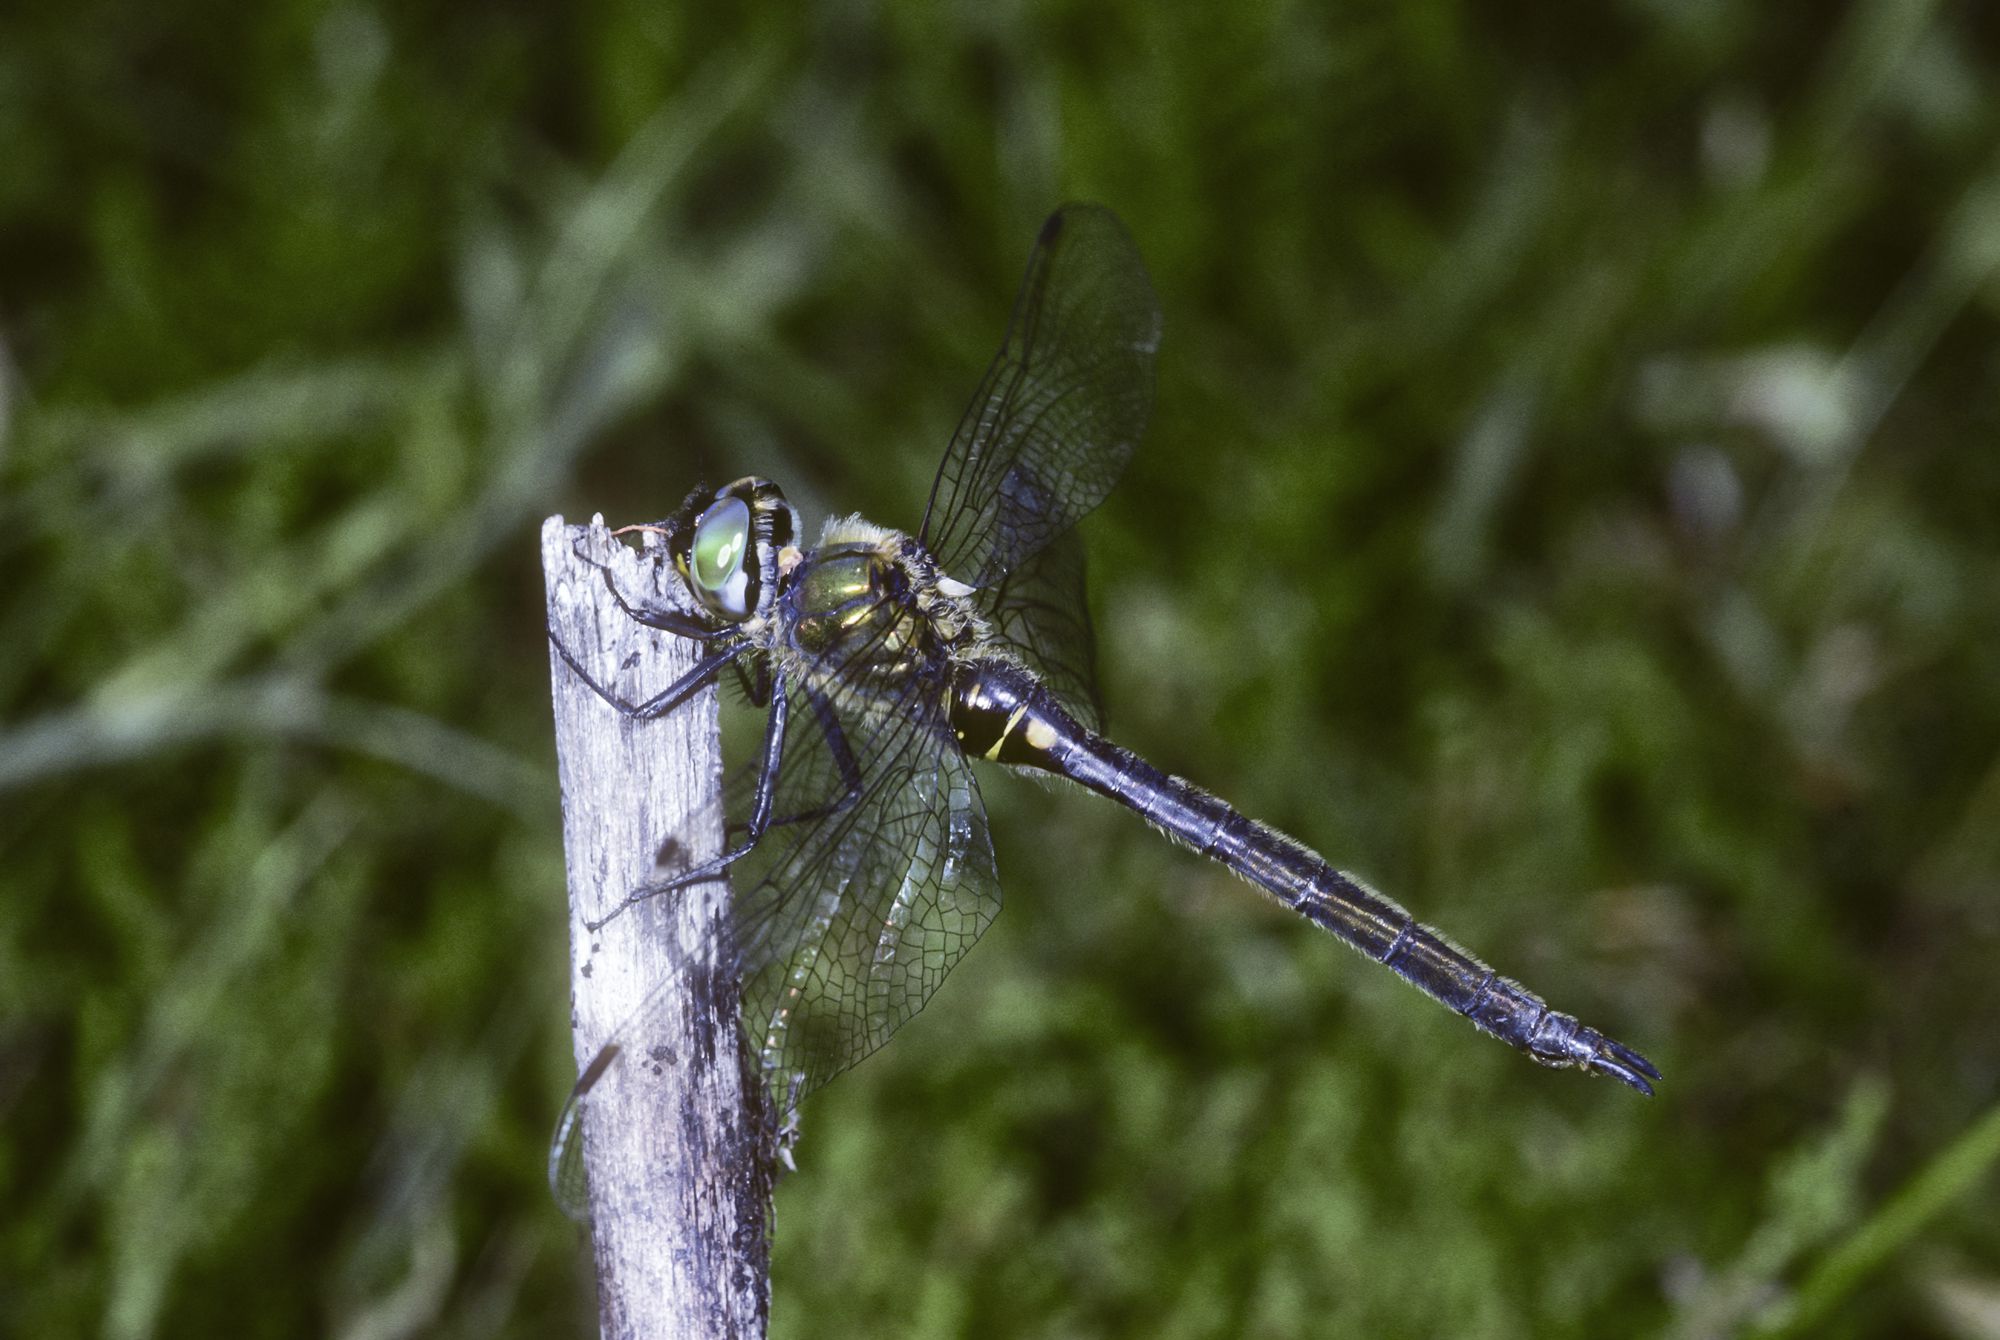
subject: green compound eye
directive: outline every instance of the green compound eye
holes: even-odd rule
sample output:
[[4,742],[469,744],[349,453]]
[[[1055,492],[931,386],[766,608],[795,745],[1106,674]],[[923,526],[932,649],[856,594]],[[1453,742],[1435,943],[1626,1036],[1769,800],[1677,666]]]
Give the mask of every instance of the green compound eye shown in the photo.
[[730,497],[713,504],[698,519],[689,553],[689,574],[697,595],[712,609],[731,618],[741,619],[749,613],[746,604],[748,581],[743,564],[751,539],[751,512],[744,500]]
[[717,503],[704,512],[697,524],[692,553],[693,577],[699,585],[712,592],[720,592],[738,572],[749,539],[750,511],[741,499],[730,498]]

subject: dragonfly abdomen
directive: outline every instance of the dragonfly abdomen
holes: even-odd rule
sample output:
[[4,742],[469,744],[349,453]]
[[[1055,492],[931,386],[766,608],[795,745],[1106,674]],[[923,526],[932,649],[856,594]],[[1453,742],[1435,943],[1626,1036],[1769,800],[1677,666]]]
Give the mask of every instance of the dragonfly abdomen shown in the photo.
[[1100,738],[1083,744],[1095,763],[1064,769],[1078,781],[1129,806],[1154,825],[1212,859],[1448,1007],[1516,1045],[1547,1008],[1543,1002],[1417,920],[1403,907],[1328,863],[1314,851],[1272,827],[1248,818],[1205,789],[1158,769],[1122,746]]
[[1336,868],[1304,844],[1244,815],[1206,789],[1156,768],[1138,755],[1082,727],[1033,676],[1011,665],[996,662],[962,674],[954,690],[952,720],[967,753],[1055,772],[1126,805],[1162,832],[1224,866],[1480,1027],[1545,1065],[1602,1070],[1647,1093],[1657,1072],[1641,1057],[1548,1005],[1542,998],[1463,950],[1393,901]]

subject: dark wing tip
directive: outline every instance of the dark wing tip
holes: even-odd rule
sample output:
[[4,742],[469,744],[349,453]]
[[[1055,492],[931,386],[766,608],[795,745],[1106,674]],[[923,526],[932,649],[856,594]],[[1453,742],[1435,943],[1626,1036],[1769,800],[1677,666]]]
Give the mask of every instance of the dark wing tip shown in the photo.
[[1063,229],[1067,205],[1051,213],[1044,222],[1039,232],[1037,241],[1038,245],[1048,245],[1058,237]]

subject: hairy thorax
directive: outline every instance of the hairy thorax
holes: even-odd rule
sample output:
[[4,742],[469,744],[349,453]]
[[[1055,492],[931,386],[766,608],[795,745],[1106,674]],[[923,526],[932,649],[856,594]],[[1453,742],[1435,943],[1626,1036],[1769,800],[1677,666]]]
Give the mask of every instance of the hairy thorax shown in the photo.
[[928,552],[913,538],[855,517],[829,519],[814,550],[799,555],[786,569],[771,637],[772,650],[804,681],[832,698],[898,701],[917,681],[942,687],[948,682],[951,663],[979,656],[990,636],[966,589],[940,572]]

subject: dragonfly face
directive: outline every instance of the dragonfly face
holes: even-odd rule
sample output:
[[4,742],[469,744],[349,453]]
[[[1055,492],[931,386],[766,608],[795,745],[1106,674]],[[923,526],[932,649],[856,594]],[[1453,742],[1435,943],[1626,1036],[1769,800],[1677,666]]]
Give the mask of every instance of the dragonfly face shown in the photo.
[[[1115,485],[1149,418],[1161,314],[1132,239],[1106,209],[1072,205],[1051,216],[1037,239],[1005,340],[944,455],[920,527],[906,534],[851,517],[830,521],[811,551],[800,548],[798,516],[773,483],[755,477],[691,494],[665,528],[675,565],[706,616],[700,625],[656,624],[708,645],[698,672],[647,702],[674,704],[732,664],[768,708],[763,749],[732,776],[730,821],[745,839],[717,859],[634,892],[645,898],[727,873],[736,889],[735,928],[745,1021],[783,1118],[811,1091],[877,1048],[921,1007],[999,909],[999,887],[973,760],[1051,772],[1127,806],[1160,831],[1240,877],[1539,1063],[1611,1076],[1647,1094],[1659,1073],[1642,1056],[1548,1005],[1292,838],[1250,819],[1195,784],[1167,775],[1101,735],[1076,525]],[[559,1198],[573,1209],[583,1203],[576,1116],[592,1085],[629,1083],[631,1068],[607,1060],[587,1070],[560,1125],[550,1167]],[[613,1056],[647,1056],[676,987],[670,978],[606,1049]]]
[[686,587],[700,607],[719,624],[740,624],[769,615],[789,553],[795,561],[799,522],[798,514],[772,481],[747,476],[717,490],[695,489],[665,524],[670,554]]

